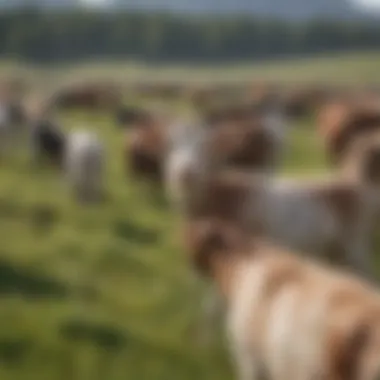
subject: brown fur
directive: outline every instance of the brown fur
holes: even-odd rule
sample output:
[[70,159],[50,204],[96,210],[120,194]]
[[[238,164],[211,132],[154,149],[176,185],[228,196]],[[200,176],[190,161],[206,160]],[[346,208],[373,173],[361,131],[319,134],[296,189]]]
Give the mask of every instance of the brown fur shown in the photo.
[[247,185],[246,176],[241,176],[241,180],[239,180],[239,173],[230,172],[228,173],[219,173],[206,179],[201,195],[193,205],[193,209],[189,210],[191,215],[194,217],[214,217],[237,221],[241,216],[242,208],[247,203],[249,192]]
[[66,109],[81,108],[92,110],[101,109],[114,109],[120,105],[121,101],[121,95],[116,86],[112,84],[94,83],[88,83],[84,84],[80,84],[65,88],[61,90],[53,97],[52,102],[54,107]]
[[[240,228],[236,228],[233,224],[227,222],[221,219],[213,218],[200,218],[187,221],[184,228],[184,238],[185,248],[190,262],[196,271],[203,276],[209,277],[217,276],[221,290],[226,297],[231,291],[233,275],[232,271],[241,253],[243,258],[247,252],[245,248],[248,241],[247,236]],[[233,250],[235,253],[231,254]]]
[[349,102],[332,103],[322,110],[319,116],[319,128],[324,139],[328,153],[333,163],[340,163],[352,141],[363,135],[379,129],[380,125],[380,108],[371,105],[366,105],[361,103]]
[[163,178],[163,168],[162,168],[165,149],[165,134],[159,125],[154,123],[149,123],[142,126],[136,126],[127,137],[126,156],[130,168],[133,174],[139,177],[161,182]]
[[215,161],[222,162],[227,165],[242,168],[261,169],[271,165],[275,154],[275,147],[273,144],[272,139],[256,119],[248,122],[232,123],[224,124],[214,131],[214,135],[210,145],[209,150],[213,156]]
[[[321,339],[320,343],[316,343],[322,350],[321,362],[313,369],[319,372],[309,373],[307,378],[319,378],[325,380],[376,380],[380,369],[377,367],[380,359],[380,296],[368,285],[347,275],[343,275],[313,264],[267,242],[250,239],[243,233],[237,233],[234,227],[210,219],[191,227],[202,229],[202,234],[198,235],[198,242],[203,248],[196,251],[196,262],[202,262],[202,271],[207,267],[207,272],[219,287],[220,291],[230,306],[234,305],[233,299],[238,293],[239,274],[248,264],[251,268],[264,265],[266,269],[265,285],[260,292],[260,297],[250,324],[245,325],[247,329],[244,337],[246,350],[255,347],[254,352],[261,358],[267,348],[265,344],[265,336],[273,326],[268,324],[269,311],[273,302],[283,289],[290,289],[296,286],[298,296],[294,318],[288,328],[294,328],[299,322],[303,329],[299,333],[311,335],[295,337],[294,342],[288,340],[287,344],[295,345],[299,340],[313,347],[314,342],[310,339]],[[307,307],[320,300],[314,297],[326,297],[326,307],[320,317],[323,325],[321,336],[310,330],[305,330],[309,320],[296,318],[307,317]],[[292,372],[292,363],[297,366],[303,356],[290,358],[288,369]],[[269,366],[271,362],[263,362],[263,367]],[[284,378],[290,379],[288,372]]]
[[358,327],[354,326],[347,331],[340,331],[337,329],[331,333],[331,337],[329,338],[328,353],[330,360],[330,365],[327,371],[328,373],[328,378],[332,380],[359,380],[360,359],[365,346],[368,342],[369,332],[369,326],[359,324]]

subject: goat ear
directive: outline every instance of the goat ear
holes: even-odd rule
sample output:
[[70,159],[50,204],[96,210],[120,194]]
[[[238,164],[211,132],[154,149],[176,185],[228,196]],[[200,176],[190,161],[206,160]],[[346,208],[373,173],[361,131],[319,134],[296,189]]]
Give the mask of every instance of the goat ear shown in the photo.
[[224,250],[232,250],[240,247],[250,239],[249,233],[239,226],[232,222],[221,220],[210,220],[204,222],[202,230],[203,230],[203,234],[209,238],[209,241],[213,243],[215,249]]
[[200,272],[206,275],[210,273],[212,262],[217,255],[226,254],[230,251],[241,248],[246,241],[247,236],[243,231],[231,224],[226,222],[214,220],[202,220],[190,224],[187,229],[185,239],[186,237],[187,246],[190,250],[193,263]]

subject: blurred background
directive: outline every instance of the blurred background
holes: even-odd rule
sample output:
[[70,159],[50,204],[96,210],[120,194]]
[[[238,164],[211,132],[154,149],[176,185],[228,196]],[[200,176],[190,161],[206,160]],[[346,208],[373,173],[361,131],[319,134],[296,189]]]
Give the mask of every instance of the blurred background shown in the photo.
[[[84,107],[62,107],[54,111],[54,117],[67,133],[75,128],[85,128],[96,133],[105,149],[107,201],[86,207],[75,201],[65,187],[65,179],[51,166],[36,167],[30,164],[26,148],[14,147],[0,161],[0,373],[1,379],[152,380],[233,379],[222,336],[210,346],[200,346],[192,326],[197,317],[199,305],[186,261],[179,245],[178,221],[170,209],[161,188],[132,178],[125,163],[126,122],[115,117],[120,107],[157,107],[180,115],[189,115],[194,111],[188,94],[203,86],[238,85],[245,89],[255,89],[266,83],[288,86],[321,85],[347,86],[351,88],[374,87],[380,84],[380,0],[0,0],[0,85],[2,94],[16,96],[29,108],[38,107],[63,89],[96,82],[118,94],[111,102],[83,103]],[[326,170],[323,148],[316,136],[313,114],[306,112],[293,120],[291,147],[283,165],[284,172],[306,173]]]

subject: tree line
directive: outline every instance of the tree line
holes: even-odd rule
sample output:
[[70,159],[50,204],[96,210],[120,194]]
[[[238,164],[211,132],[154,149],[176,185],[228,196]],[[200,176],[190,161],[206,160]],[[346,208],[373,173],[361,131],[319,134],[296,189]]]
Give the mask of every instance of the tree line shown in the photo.
[[12,57],[39,62],[85,60],[99,57],[141,59],[148,61],[197,61],[259,59],[277,58],[289,55],[302,55],[332,51],[380,48],[380,26],[373,23],[361,21],[351,22],[340,22],[328,20],[315,20],[303,23],[294,23],[273,19],[264,20],[241,16],[219,17],[182,16],[169,14],[150,14],[126,12],[86,12],[79,10],[56,13],[49,13],[34,9],[27,9],[17,12],[3,12],[0,16],[0,56],[5,57]]

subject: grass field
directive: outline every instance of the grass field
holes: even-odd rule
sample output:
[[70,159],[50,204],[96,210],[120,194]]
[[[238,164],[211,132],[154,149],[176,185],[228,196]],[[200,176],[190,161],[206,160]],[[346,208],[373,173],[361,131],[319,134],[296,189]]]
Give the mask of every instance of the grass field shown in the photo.
[[172,80],[196,82],[213,81],[244,81],[253,79],[283,82],[302,82],[306,81],[328,83],[332,81],[336,83],[361,84],[380,84],[380,52],[354,52],[352,53],[338,53],[332,56],[320,55],[308,58],[298,59],[290,59],[276,62],[250,63],[213,64],[197,66],[181,65],[168,65],[146,64],[138,62],[120,62],[101,60],[94,62],[87,62],[69,65],[50,65],[38,66],[15,61],[0,61],[0,77],[15,73],[19,73],[25,75],[35,82],[48,86],[67,78],[94,78],[103,77],[116,79],[120,82],[126,82],[144,80],[154,81],[167,80]]
[[[191,329],[198,312],[197,295],[199,291],[191,286],[189,272],[179,246],[178,221],[167,206],[163,194],[143,184],[133,183],[127,176],[122,158],[123,131],[117,129],[109,115],[61,114],[62,123],[69,128],[86,125],[99,133],[107,147],[107,175],[108,201],[104,204],[89,208],[80,207],[73,202],[64,185],[54,171],[32,169],[23,153],[17,154],[8,161],[0,162],[0,318],[0,379],[77,380],[177,380],[210,379],[227,380],[233,378],[222,337],[209,348],[200,347]],[[292,127],[292,142],[283,171],[297,173],[324,169],[323,154],[310,121],[302,121]],[[284,73],[290,68],[286,64]]]

